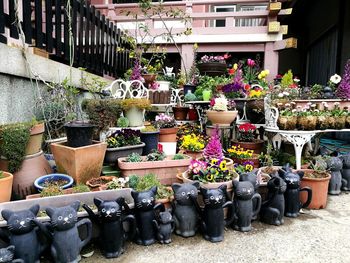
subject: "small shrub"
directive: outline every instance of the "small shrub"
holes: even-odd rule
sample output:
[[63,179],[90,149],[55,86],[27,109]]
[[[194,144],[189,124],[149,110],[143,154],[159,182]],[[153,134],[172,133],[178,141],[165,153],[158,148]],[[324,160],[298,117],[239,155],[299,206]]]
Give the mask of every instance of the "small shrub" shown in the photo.
[[170,198],[172,195],[172,191],[170,191],[163,185],[160,182],[154,174],[146,174],[145,176],[139,177],[138,182],[135,188],[134,189],[139,192],[145,191],[148,190],[154,186],[157,186],[157,199],[161,199]]
[[82,184],[78,184],[72,188],[73,192],[73,193],[77,193],[90,192],[90,188],[86,185]]
[[173,160],[178,160],[185,159],[185,156],[182,154],[176,154],[173,156]]
[[128,155],[126,159],[126,162],[142,162],[143,160],[141,156],[137,153],[132,153]]
[[152,125],[149,126],[144,127],[146,128],[141,129],[141,132],[155,132],[159,130]]
[[120,117],[117,121],[117,127],[120,127],[125,128],[129,126],[129,119],[128,119],[125,117]]
[[129,178],[128,177],[124,178],[119,178],[115,177],[117,178],[113,178],[113,180],[108,183],[107,184],[107,190],[120,189],[127,187],[129,182]]
[[46,197],[55,196],[64,195],[64,193],[60,186],[56,184],[50,184],[41,191],[40,196],[41,197]]
[[139,179],[141,178],[136,175],[131,175],[129,178],[129,187],[135,189],[136,189],[137,185],[139,181]]
[[167,156],[163,153],[159,151],[155,151],[147,155],[146,160],[147,161],[161,161],[165,159],[166,157]]

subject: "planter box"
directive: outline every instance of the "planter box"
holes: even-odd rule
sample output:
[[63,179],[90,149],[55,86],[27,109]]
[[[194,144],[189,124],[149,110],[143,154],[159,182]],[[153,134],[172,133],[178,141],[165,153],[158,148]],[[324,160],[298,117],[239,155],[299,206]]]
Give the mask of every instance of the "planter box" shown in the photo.
[[74,179],[77,184],[81,183],[85,184],[88,180],[92,178],[99,177],[101,173],[103,163],[103,159],[107,148],[107,144],[95,141],[91,145],[75,148],[69,147],[65,145],[67,143],[53,143],[50,147],[55,159],[57,167],[58,172],[70,175]]
[[227,70],[227,66],[226,63],[216,62],[208,62],[206,63],[198,63],[197,67],[198,67],[199,70],[201,75],[216,76],[220,76],[225,74]]
[[118,158],[118,165],[121,171],[123,177],[126,177],[132,175],[144,176],[145,175],[151,173],[155,174],[162,184],[169,185],[173,183],[178,182],[176,175],[183,172],[187,170],[190,164],[191,158],[186,155],[187,159],[177,160],[172,160],[173,156],[168,156],[164,161],[146,162],[147,161],[137,163],[125,162],[125,158]]
[[127,146],[115,148],[107,148],[106,151],[104,159],[104,163],[112,166],[116,166],[118,158],[125,157],[132,153],[137,153],[141,155],[142,153],[142,151],[145,145],[145,143],[144,143],[137,145]]

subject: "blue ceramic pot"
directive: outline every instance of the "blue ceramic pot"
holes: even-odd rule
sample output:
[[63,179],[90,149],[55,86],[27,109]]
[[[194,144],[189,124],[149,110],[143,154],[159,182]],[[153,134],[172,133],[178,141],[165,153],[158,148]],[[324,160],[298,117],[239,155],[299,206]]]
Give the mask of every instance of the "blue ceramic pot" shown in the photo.
[[34,181],[34,185],[35,187],[39,192],[43,190],[45,187],[43,186],[45,182],[64,180],[68,182],[61,187],[62,189],[66,189],[72,186],[74,182],[73,178],[69,176],[64,174],[60,174],[56,173],[57,174],[50,174],[42,176],[38,178]]

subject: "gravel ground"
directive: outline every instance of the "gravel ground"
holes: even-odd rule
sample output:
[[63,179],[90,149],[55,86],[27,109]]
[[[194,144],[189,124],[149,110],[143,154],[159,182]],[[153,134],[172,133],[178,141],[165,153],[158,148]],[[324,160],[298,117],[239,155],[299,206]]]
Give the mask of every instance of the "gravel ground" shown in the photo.
[[104,259],[99,250],[92,247],[87,248],[85,252],[96,251],[92,257],[83,259],[82,263],[118,262],[159,263],[186,262],[190,263],[201,262],[303,262],[350,262],[350,194],[343,194],[339,196],[330,196],[327,209],[321,210],[304,210],[302,215],[296,219],[285,218],[285,225],[277,227],[255,222],[253,224],[254,230],[249,233],[243,233],[228,229],[225,233],[225,238],[223,242],[214,244],[206,241],[199,235],[195,237],[186,239],[173,235],[173,242],[169,245],[156,244],[148,247],[140,246],[131,243],[127,244],[126,251],[119,259]]

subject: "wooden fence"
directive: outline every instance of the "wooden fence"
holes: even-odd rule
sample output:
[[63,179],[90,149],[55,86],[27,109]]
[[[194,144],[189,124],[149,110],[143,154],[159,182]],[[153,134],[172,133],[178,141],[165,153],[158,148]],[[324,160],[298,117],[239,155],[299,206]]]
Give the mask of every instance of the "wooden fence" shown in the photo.
[[[7,43],[10,38],[19,39],[18,26],[16,12],[18,10],[21,25],[25,38],[25,43],[31,46],[46,50],[49,54],[49,58],[69,65],[71,57],[72,58],[74,67],[80,67],[85,68],[90,72],[101,76],[106,75],[114,77],[121,76],[131,65],[129,57],[129,46],[122,38],[123,32],[118,29],[116,25],[103,15],[95,7],[78,0],[0,0],[0,42]],[[70,19],[68,15],[67,1],[70,1]],[[18,9],[14,4],[18,1]],[[73,48],[70,48],[71,41]]]

